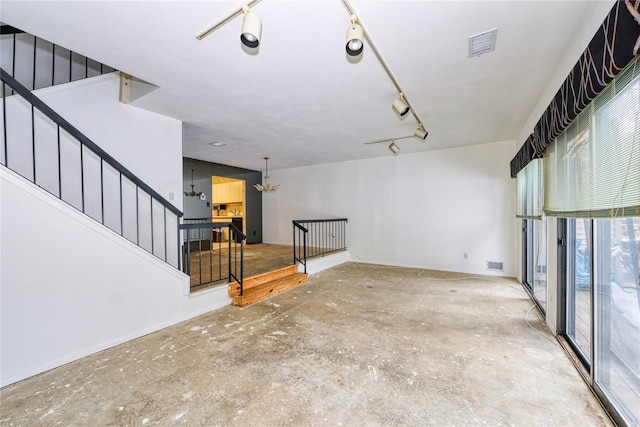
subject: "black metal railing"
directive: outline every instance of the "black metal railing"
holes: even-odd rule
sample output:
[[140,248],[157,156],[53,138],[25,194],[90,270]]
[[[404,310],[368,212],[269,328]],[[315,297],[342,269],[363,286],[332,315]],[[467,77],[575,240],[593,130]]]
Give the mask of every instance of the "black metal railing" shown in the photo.
[[[109,73],[117,70],[78,53],[74,52],[8,25],[0,25],[0,42],[2,53],[0,67],[29,90],[34,90]],[[10,87],[4,87],[10,92],[3,92],[3,96],[9,96],[15,94]]]
[[[180,225],[180,229],[184,231],[183,238],[183,270],[191,279],[191,290],[197,290],[204,285],[224,281],[237,281],[240,287],[240,295],[243,296],[244,250],[246,236],[230,222],[204,222],[200,219],[184,219],[185,223]],[[223,233],[226,228],[227,234]]]
[[2,97],[2,106],[0,163],[117,233],[180,270],[180,247],[179,224],[182,212],[83,134],[7,73],[4,69],[0,69],[4,94],[9,86],[16,95],[10,98]]
[[295,264],[299,262],[304,265],[305,273],[308,258],[326,255],[333,252],[346,250],[346,223],[349,221],[345,218],[339,219],[324,219],[302,220],[293,220],[293,263]]

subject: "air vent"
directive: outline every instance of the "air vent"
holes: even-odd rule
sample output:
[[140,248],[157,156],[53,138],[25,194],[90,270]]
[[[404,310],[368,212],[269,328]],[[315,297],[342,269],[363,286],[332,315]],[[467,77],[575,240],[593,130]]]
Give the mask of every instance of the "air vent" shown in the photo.
[[470,58],[484,54],[493,51],[495,48],[497,33],[497,28],[486,31],[476,35],[469,37],[468,42],[468,57]]
[[503,271],[503,262],[491,261],[487,261],[487,270],[496,271]]

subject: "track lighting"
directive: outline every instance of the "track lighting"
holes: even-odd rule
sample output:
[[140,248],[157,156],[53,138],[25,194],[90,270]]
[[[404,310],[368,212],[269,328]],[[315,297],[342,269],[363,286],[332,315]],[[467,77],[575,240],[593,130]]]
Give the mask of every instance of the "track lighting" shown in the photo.
[[363,52],[363,47],[364,31],[362,26],[357,23],[357,17],[354,13],[351,16],[351,25],[348,27],[346,39],[346,51],[348,55],[352,56],[356,56]]
[[398,146],[395,144],[395,140],[391,140],[394,141],[387,147],[394,153],[392,154],[397,154],[400,150]]
[[259,45],[262,28],[262,21],[258,15],[250,11],[249,7],[246,5],[241,9],[244,15],[241,33],[241,40],[244,45],[250,48],[257,48]]
[[262,0],[251,0],[228,15],[217,22],[206,27],[199,32],[195,34],[196,39],[202,40],[217,30],[241,15],[244,15],[241,36],[241,40],[244,45],[251,48],[254,48],[258,46],[260,41],[262,26],[261,18],[249,9],[257,4]]
[[394,109],[401,117],[406,115],[409,111],[410,110],[409,105],[405,102],[403,93],[401,92],[398,98],[394,101],[392,105]]
[[414,135],[417,138],[423,140],[425,140],[428,135],[428,133],[424,128],[421,122],[419,125],[417,129],[415,130]]

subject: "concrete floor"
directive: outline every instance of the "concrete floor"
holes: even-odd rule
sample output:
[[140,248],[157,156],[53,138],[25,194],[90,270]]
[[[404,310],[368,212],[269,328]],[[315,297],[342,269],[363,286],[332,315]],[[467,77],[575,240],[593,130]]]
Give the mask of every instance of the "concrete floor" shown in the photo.
[[230,306],[99,353],[0,390],[0,426],[49,425],[114,426],[172,425],[205,426],[319,426],[428,426],[509,425],[526,426],[607,426],[611,423],[570,362],[548,332],[535,309],[528,314],[529,327],[523,318],[532,304],[517,282],[507,279],[482,279],[460,274],[349,263],[314,275],[302,286],[246,308]]

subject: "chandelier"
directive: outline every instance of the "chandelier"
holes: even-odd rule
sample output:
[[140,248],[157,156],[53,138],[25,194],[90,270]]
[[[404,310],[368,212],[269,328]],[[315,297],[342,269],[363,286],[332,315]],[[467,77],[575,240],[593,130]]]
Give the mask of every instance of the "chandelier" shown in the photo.
[[263,185],[259,184],[255,184],[254,186],[258,191],[263,192],[269,192],[274,191],[278,189],[280,185],[273,185],[269,184],[268,167],[268,163],[269,157],[264,157],[266,166],[265,174],[264,178],[265,184]]
[[195,192],[194,189],[195,185],[193,183],[193,177],[194,169],[191,169],[191,173],[192,177],[191,179],[192,183],[190,186],[191,186],[191,191],[189,192],[185,191],[184,194],[185,196],[190,197],[198,197],[202,198],[203,194],[204,196],[203,192]]

